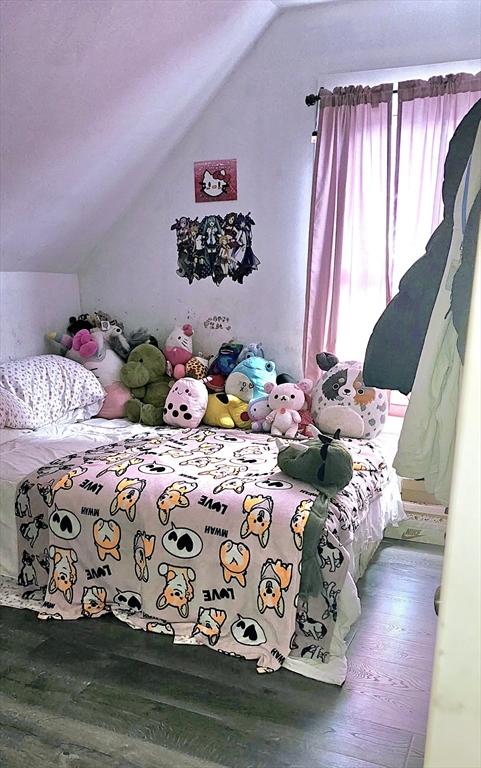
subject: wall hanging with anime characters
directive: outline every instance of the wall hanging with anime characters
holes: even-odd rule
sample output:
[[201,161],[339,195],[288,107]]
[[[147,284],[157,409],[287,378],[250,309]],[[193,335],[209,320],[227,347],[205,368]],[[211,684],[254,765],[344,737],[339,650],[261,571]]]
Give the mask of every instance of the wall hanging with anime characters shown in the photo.
[[224,216],[216,215],[205,216],[200,222],[197,217],[193,220],[187,217],[181,217],[171,226],[171,230],[176,231],[178,259],[177,274],[181,277],[187,278],[190,284],[195,280],[211,277],[216,285],[220,285],[224,279],[229,278],[236,282],[242,284],[245,277],[258,268],[259,262],[252,249],[252,227],[255,223],[249,212],[245,214],[232,212]]

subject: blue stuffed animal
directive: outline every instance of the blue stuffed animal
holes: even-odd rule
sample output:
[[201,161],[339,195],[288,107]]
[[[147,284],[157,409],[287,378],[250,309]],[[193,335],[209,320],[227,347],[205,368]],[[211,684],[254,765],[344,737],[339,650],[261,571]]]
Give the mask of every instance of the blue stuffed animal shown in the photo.
[[237,365],[229,375],[226,380],[225,389],[226,394],[233,395],[248,403],[251,399],[265,396],[264,385],[269,382],[276,383],[276,370],[275,363],[261,357],[253,356],[246,359]]
[[208,375],[216,375],[220,374],[224,376],[228,376],[237,364],[238,358],[243,346],[242,344],[230,342],[221,346],[217,355],[211,364],[208,371]]
[[237,360],[237,364],[250,357],[256,357],[265,358],[265,355],[261,341],[258,343],[251,343],[244,346],[241,351],[239,355]]

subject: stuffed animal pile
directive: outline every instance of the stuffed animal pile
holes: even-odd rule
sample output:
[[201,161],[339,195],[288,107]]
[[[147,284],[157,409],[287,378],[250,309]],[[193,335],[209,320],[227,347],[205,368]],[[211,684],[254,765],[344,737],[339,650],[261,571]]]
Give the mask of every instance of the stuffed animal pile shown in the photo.
[[88,315],[70,317],[65,333],[49,333],[46,338],[51,349],[82,364],[95,374],[106,391],[106,396],[100,416],[107,418],[125,417],[129,420],[151,426],[167,425],[181,427],[197,427],[200,423],[225,428],[249,429],[291,439],[298,437],[317,438],[321,433],[373,440],[386,422],[388,406],[384,391],[366,387],[362,380],[362,362],[341,362],[331,353],[321,353],[316,356],[321,378],[315,383],[307,379],[296,381],[287,373],[277,373],[275,361],[267,359],[261,342],[244,344],[234,341],[223,344],[210,360],[203,353],[195,354],[193,349],[194,331],[190,323],[175,326],[160,349],[156,338],[145,328],[127,334],[122,322],[100,310]]
[[69,357],[93,372],[103,386],[106,394],[101,410],[96,416],[108,419],[125,417],[129,411],[127,404],[131,397],[130,389],[121,381],[121,370],[131,351],[141,344],[148,344],[157,347],[157,340],[143,327],[126,336],[123,324],[103,311],[98,311],[89,315],[71,316],[65,333],[51,332],[45,336],[50,351]]

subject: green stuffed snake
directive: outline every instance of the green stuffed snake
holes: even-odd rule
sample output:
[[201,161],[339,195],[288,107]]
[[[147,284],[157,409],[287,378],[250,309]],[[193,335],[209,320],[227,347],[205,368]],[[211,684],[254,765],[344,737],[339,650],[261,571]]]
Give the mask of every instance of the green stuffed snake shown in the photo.
[[320,595],[322,584],[322,577],[318,551],[318,547],[327,517],[329,501],[351,481],[353,474],[353,467],[351,455],[338,439],[339,431],[332,437],[321,435],[317,438],[301,441],[288,442],[280,439],[276,441],[279,447],[278,466],[283,472],[291,477],[311,484],[319,493],[312,506],[304,531],[304,538],[300,595],[303,598]]

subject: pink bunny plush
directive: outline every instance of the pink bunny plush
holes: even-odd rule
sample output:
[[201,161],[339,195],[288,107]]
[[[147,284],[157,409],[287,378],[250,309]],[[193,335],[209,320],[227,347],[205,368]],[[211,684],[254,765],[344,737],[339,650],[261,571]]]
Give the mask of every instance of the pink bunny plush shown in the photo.
[[271,382],[267,382],[264,386],[265,391],[269,394],[268,402],[271,412],[266,416],[266,420],[271,426],[271,434],[275,436],[283,436],[291,438],[296,437],[301,421],[301,416],[299,412],[305,407],[305,395],[311,391],[313,385],[310,379],[305,379],[296,384],[292,383],[275,384]]

